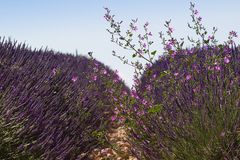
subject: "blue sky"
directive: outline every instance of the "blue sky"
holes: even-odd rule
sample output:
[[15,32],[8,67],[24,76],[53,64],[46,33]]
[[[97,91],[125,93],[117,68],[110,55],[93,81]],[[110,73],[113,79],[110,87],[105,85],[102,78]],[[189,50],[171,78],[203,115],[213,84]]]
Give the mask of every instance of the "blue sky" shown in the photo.
[[[65,53],[75,53],[77,48],[79,54],[85,55],[90,51],[94,51],[94,56],[100,61],[109,66],[114,70],[118,70],[122,78],[130,86],[132,85],[133,69],[127,66],[122,64],[119,60],[112,56],[112,50],[116,50],[119,55],[131,55],[131,53],[122,49],[115,44],[111,43],[109,35],[105,29],[110,27],[103,17],[105,12],[103,7],[107,7],[112,10],[112,13],[116,15],[116,19],[124,21],[124,30],[132,19],[139,18],[139,26],[142,26],[147,20],[150,24],[150,28],[153,34],[153,41],[156,43],[154,47],[161,51],[160,39],[158,39],[158,32],[164,29],[163,25],[165,21],[171,19],[174,30],[174,34],[177,38],[184,37],[188,35],[192,35],[194,32],[187,28],[187,22],[191,22],[189,7],[190,1],[181,0],[91,0],[28,0],[2,0],[0,3],[0,36],[10,37],[20,42],[25,42],[34,48],[40,48],[41,46]],[[218,31],[216,35],[220,42],[225,41],[229,31],[234,30],[240,33],[240,12],[239,8],[240,4],[239,0],[227,0],[210,1],[205,0],[197,1],[195,0],[196,6],[203,18],[203,23],[210,31],[213,26],[217,27]]]

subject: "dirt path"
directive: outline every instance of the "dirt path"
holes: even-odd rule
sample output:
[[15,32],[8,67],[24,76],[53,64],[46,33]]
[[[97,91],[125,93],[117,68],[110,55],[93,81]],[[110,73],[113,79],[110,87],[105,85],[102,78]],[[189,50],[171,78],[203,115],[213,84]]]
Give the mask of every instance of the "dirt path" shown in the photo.
[[131,145],[127,142],[127,135],[124,127],[125,126],[116,124],[113,122],[110,127],[109,132],[107,135],[107,137],[109,141],[113,146],[115,148],[114,150],[110,148],[105,148],[101,150],[99,149],[95,149],[91,155],[90,158],[93,160],[138,160],[132,156],[130,152]]

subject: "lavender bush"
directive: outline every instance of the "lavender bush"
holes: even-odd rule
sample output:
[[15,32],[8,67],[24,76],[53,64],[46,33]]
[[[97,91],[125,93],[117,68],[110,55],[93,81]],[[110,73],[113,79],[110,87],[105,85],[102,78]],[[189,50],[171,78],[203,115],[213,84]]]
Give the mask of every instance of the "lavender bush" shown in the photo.
[[164,49],[164,54],[154,61],[155,55],[159,52],[155,50],[150,50],[152,43],[151,39],[152,33],[148,30],[149,22],[145,23],[143,27],[146,33],[137,35],[137,44],[134,43],[134,34],[138,28],[136,25],[137,20],[132,20],[125,35],[121,29],[122,21],[116,21],[108,8],[106,8],[105,18],[110,24],[111,29],[106,30],[112,35],[112,42],[116,43],[121,47],[132,51],[132,57],[143,59],[147,62],[145,66],[137,60],[131,62],[124,57],[117,55],[114,50],[112,54],[125,63],[135,68],[135,84],[132,89],[132,96],[126,98],[125,105],[121,110],[126,119],[126,123],[129,134],[129,140],[133,147],[132,151],[138,159],[201,159],[239,159],[240,152],[239,131],[240,117],[239,113],[240,101],[240,47],[235,45],[233,38],[237,37],[237,33],[232,30],[229,34],[228,40],[223,44],[219,44],[215,37],[216,30],[215,26],[211,35],[201,23],[202,19],[192,2],[190,8],[193,25],[188,24],[189,28],[194,29],[196,33],[200,38],[196,40],[190,37],[187,39],[193,44],[191,48],[184,48],[184,39],[177,40],[173,35],[174,30],[171,26],[171,21],[166,21],[165,26],[167,29],[167,38],[165,38],[163,32],[159,33]]
[[[0,45],[0,97],[1,104],[0,113],[2,133],[7,136],[0,140],[1,146],[7,146],[0,149],[2,158],[6,159],[13,158],[17,159],[26,156],[30,157],[24,159],[82,159],[86,158],[93,148],[106,146],[105,135],[108,125],[111,121],[110,117],[113,113],[112,100],[106,86],[113,88],[113,94],[117,94],[114,89],[122,90],[127,89],[123,83],[116,74],[107,67],[97,61],[80,56],[65,55],[46,50],[32,50],[24,44],[18,44],[9,40],[2,39]],[[105,83],[107,79],[109,83]]]
[[[239,48],[231,48],[224,46],[222,51],[218,47],[214,48],[205,48],[186,50],[178,53],[173,57],[167,56],[156,62],[150,69],[153,72],[151,76],[142,77],[142,82],[139,88],[139,97],[145,97],[141,94],[144,93],[152,98],[152,107],[150,109],[140,108],[150,114],[138,115],[134,118],[143,121],[144,127],[138,130],[138,134],[135,133],[133,137],[137,143],[144,142],[144,148],[151,148],[151,150],[145,150],[146,157],[150,156],[152,160],[161,157],[167,159],[203,159],[209,159],[238,158],[239,152],[239,142],[238,137],[240,116],[239,111],[240,94],[239,90],[240,78],[239,64],[240,57]],[[167,70],[169,73],[163,76],[160,73]]]

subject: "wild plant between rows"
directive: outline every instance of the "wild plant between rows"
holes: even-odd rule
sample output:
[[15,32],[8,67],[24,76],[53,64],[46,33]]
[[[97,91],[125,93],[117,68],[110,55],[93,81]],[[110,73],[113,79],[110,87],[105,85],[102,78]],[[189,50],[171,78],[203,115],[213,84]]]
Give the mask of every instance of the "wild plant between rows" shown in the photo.
[[[123,21],[115,21],[115,15],[112,15],[110,10],[106,8],[105,20],[111,25],[107,30],[111,36],[111,41],[121,47],[131,52],[133,59],[129,60],[113,51],[113,56],[119,58],[123,63],[135,68],[135,75],[134,84],[131,90],[131,96],[126,96],[119,109],[120,111],[117,116],[123,118],[129,135],[129,140],[132,146],[132,151],[138,159],[147,159],[151,160],[168,159],[174,159],[191,160],[202,159],[206,160],[213,159],[240,159],[240,114],[239,110],[240,104],[240,47],[235,44],[234,40],[237,36],[236,31],[230,31],[226,42],[219,44],[215,37],[218,28],[213,27],[213,31],[209,33],[202,23],[202,18],[196,9],[194,3],[190,3],[190,7],[192,23],[187,26],[194,31],[199,38],[195,40],[190,36],[186,37],[193,46],[189,47],[184,47],[184,37],[179,40],[173,37],[174,31],[171,25],[171,20],[165,22],[166,32],[166,37],[163,32],[159,32],[159,36],[162,42],[163,48],[162,54],[157,59],[156,56],[162,52],[151,49],[153,42],[151,39],[153,34],[149,29],[149,23],[147,22],[143,25],[144,32],[136,35],[139,28],[136,19],[131,22],[125,33],[121,27]],[[140,59],[145,60],[145,64],[140,62]]]

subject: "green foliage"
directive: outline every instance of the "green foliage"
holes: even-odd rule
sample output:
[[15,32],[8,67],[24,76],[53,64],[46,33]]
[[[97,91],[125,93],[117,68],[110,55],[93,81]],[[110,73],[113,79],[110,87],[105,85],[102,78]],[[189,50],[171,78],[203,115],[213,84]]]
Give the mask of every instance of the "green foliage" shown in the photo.
[[[21,139],[19,139],[18,134],[22,129],[23,127],[23,123],[16,123],[16,124],[12,122],[6,122],[5,118],[3,117],[2,112],[4,106],[2,96],[0,93],[0,159],[7,160],[37,160],[38,158],[24,150],[24,146],[25,145],[21,144]],[[22,149],[19,148],[20,145],[22,145]]]
[[158,104],[152,107],[153,108],[148,109],[148,113],[152,114],[156,113],[160,113],[163,108],[164,107],[160,104]]

